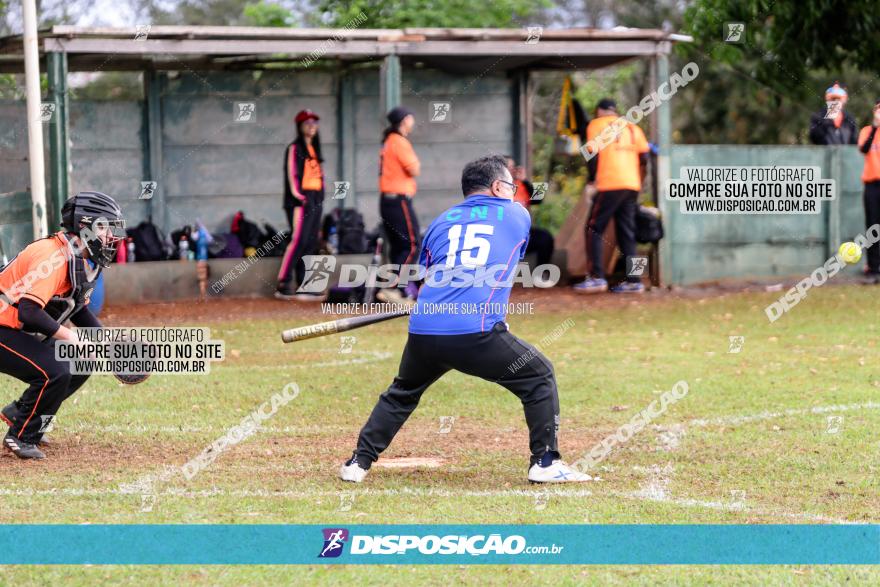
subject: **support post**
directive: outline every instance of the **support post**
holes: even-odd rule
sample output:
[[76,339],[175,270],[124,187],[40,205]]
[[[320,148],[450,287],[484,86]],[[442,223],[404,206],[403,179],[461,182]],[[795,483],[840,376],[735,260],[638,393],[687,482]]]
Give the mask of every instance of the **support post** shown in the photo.
[[386,56],[380,69],[380,103],[385,110],[380,113],[383,121],[386,113],[401,103],[401,66],[399,56],[393,54]]
[[48,102],[55,107],[49,126],[50,178],[50,196],[47,200],[49,228],[50,233],[59,229],[61,220],[60,212],[63,205],[70,195],[69,190],[70,154],[69,125],[69,100],[67,79],[68,67],[67,54],[62,52],[48,52],[46,56],[46,61],[48,88]]
[[842,157],[843,151],[847,147],[835,146],[826,149],[826,161],[830,161],[828,167],[829,173],[829,177],[835,179],[836,198],[822,205],[827,205],[826,244],[825,259],[836,254],[841,240],[840,205],[842,182]]
[[163,173],[162,116],[161,99],[163,75],[155,70],[144,71],[143,79],[144,86],[147,138],[147,162],[148,176],[144,181],[155,181],[157,185],[151,200],[148,204],[148,217],[168,235],[170,228],[167,211],[166,196]]
[[338,112],[337,139],[339,147],[338,180],[349,182],[349,190],[344,199],[337,200],[338,207],[356,208],[357,188],[357,179],[355,171],[356,122],[354,111],[354,82],[350,70],[343,70],[339,77],[338,96]]
[[46,212],[45,167],[43,151],[43,137],[39,64],[39,42],[37,30],[37,17],[35,0],[22,0],[23,20],[23,37],[25,64],[28,141],[28,155],[30,179],[30,190],[32,202],[32,215],[33,235],[35,239],[45,236],[48,232]]
[[[666,238],[662,239],[659,244],[660,286],[671,284],[673,278],[672,237],[675,233],[674,220],[674,213],[666,198],[666,187],[671,171],[670,165],[671,145],[671,108],[669,102],[663,102],[651,115],[651,123],[657,130],[657,138],[658,154],[657,161],[658,205],[665,227]],[[652,61],[652,78],[657,84],[669,79],[669,64],[668,55],[658,46],[658,52]]]
[[529,170],[531,169],[529,158],[528,141],[528,128],[529,124],[528,109],[528,71],[517,71],[512,81],[512,113],[513,149],[511,153],[518,164]]

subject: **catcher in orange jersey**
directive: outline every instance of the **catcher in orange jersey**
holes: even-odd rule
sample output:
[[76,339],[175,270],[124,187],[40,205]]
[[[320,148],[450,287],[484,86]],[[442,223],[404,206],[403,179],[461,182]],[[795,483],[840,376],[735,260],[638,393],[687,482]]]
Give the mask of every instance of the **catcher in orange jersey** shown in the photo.
[[55,359],[55,340],[78,341],[75,332],[63,325],[68,320],[77,327],[101,327],[100,323],[87,306],[98,275],[114,259],[117,245],[125,238],[125,224],[121,209],[111,197],[97,192],[81,192],[67,201],[62,208],[62,231],[31,243],[0,271],[0,371],[29,384],[20,398],[1,409],[0,417],[10,428],[3,440],[4,446],[22,459],[41,459],[45,456],[38,446],[62,403],[84,384],[90,375],[71,375],[69,363]]

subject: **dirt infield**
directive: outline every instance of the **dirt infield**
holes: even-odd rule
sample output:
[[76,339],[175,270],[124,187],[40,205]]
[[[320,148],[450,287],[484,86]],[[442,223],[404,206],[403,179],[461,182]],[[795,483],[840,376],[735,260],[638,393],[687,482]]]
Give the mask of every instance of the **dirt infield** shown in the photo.
[[[107,304],[100,318],[108,325],[121,325],[160,324],[167,325],[192,324],[249,318],[274,320],[288,318],[299,321],[309,317],[315,321],[334,319],[334,315],[322,313],[321,304],[312,302],[283,301],[272,298],[212,298],[207,301],[195,300],[185,300],[162,303],[149,303],[134,305]],[[510,299],[511,303],[533,303],[534,312],[551,313],[562,313],[620,308],[632,305],[651,305],[682,301],[692,302],[744,292],[765,291],[766,285],[742,282],[727,284],[711,284],[703,287],[683,288],[654,288],[641,295],[593,294],[576,293],[569,287],[558,287],[547,289],[513,289]]]

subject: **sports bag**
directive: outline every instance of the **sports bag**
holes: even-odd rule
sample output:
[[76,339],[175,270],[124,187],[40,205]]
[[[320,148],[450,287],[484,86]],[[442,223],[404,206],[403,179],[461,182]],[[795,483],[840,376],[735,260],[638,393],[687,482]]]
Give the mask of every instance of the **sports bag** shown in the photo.
[[664,237],[664,232],[662,222],[658,208],[639,206],[636,216],[636,240],[640,243],[655,243],[660,241]]
[[132,238],[135,246],[135,262],[168,260],[169,256],[164,237],[156,225],[150,222],[145,220],[133,228],[127,230],[128,236]]
[[345,208],[340,210],[337,222],[337,231],[339,242],[339,254],[360,254],[368,252],[368,245],[367,238],[363,216],[356,210],[352,208]]

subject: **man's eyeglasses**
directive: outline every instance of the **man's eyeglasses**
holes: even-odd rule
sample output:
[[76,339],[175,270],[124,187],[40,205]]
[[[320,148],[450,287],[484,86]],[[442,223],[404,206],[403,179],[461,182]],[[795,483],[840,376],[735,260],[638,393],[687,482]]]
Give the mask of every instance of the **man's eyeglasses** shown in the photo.
[[517,190],[518,186],[516,183],[510,182],[509,182],[505,180],[498,179],[497,181],[498,181],[508,186],[512,189],[513,194],[515,194]]

